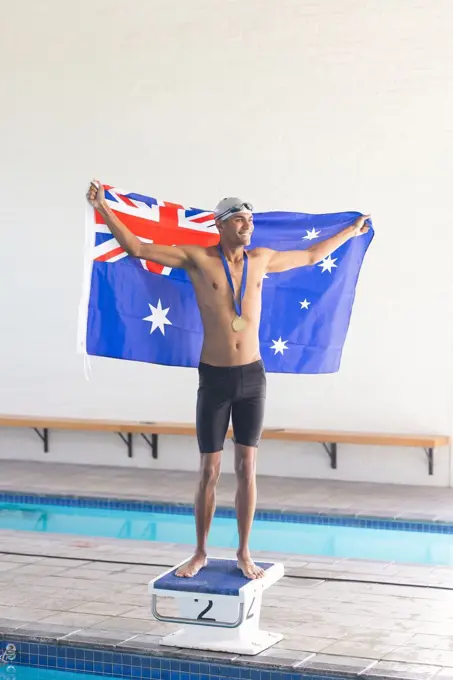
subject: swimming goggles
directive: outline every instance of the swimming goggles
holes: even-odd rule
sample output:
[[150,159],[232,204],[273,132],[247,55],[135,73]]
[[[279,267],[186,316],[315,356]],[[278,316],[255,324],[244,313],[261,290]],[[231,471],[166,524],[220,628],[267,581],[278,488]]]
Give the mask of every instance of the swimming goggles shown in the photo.
[[253,212],[253,206],[252,204],[248,202],[244,202],[244,203],[239,204],[229,208],[223,212],[216,216],[216,219],[221,219],[227,215],[230,214],[235,214],[235,213],[243,211],[244,209],[250,212]]

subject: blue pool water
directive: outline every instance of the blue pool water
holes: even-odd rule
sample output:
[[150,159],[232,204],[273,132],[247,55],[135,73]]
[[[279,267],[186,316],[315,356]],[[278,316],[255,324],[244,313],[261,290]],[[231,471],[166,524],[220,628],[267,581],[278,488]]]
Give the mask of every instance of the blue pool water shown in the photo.
[[[389,522],[374,522],[374,526],[345,526],[345,520],[329,518],[322,524],[315,521],[284,521],[260,519],[258,513],[253,525],[251,539],[251,549],[304,555],[354,558],[424,564],[453,566],[453,528],[424,525],[427,530],[420,531],[397,529]],[[88,537],[106,537],[185,544],[195,544],[195,529],[194,520],[191,510],[183,514],[171,510],[154,512],[138,510],[56,505],[43,503],[22,503],[0,502],[0,529],[81,535]],[[236,548],[238,539],[235,516],[216,516],[213,521],[209,541],[211,547]]]
[[[0,680],[83,680],[89,678],[93,680],[105,678],[105,676],[77,672],[35,667],[17,665],[13,664],[9,664],[4,666],[0,666]],[[124,680],[124,676],[123,678],[108,675],[109,680]]]

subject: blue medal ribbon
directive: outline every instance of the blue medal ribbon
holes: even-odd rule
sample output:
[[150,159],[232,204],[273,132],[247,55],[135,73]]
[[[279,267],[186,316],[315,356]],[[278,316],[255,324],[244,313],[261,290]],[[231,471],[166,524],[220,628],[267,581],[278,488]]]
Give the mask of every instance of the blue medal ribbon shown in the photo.
[[235,307],[237,317],[241,317],[242,309],[242,302],[244,295],[246,287],[248,268],[248,256],[246,251],[244,249],[244,262],[241,286],[240,295],[240,303],[237,302],[234,292],[234,287],[229,267],[226,259],[220,244],[218,247],[225,272],[229,285],[232,291],[233,296],[233,300]]

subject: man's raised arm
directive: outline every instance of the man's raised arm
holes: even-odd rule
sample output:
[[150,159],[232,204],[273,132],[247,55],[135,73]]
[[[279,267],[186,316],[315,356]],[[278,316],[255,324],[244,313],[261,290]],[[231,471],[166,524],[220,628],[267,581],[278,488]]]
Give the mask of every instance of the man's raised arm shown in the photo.
[[186,268],[190,266],[192,261],[190,257],[190,247],[186,249],[183,245],[179,247],[144,243],[131,232],[119,219],[109,207],[105,199],[105,194],[102,184],[91,181],[87,194],[87,200],[102,216],[109,229],[120,245],[130,256],[151,261],[161,265],[173,268]]
[[370,218],[370,215],[362,215],[352,224],[334,236],[308,248],[303,250],[277,251],[269,250],[266,271],[271,273],[287,271],[291,269],[309,265],[314,265],[327,257],[351,238],[367,233],[370,227],[364,223]]

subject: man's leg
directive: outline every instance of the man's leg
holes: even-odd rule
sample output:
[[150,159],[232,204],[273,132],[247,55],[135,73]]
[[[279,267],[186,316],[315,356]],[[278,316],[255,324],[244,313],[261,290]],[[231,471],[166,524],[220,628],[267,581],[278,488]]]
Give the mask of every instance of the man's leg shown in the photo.
[[256,466],[257,450],[263,426],[266,392],[266,379],[264,367],[262,362],[255,362],[243,368],[240,390],[232,406],[232,420],[235,443],[235,468],[237,480],[236,508],[239,538],[239,544],[237,554],[239,567],[246,577],[253,579],[262,577],[264,572],[261,568],[256,566],[251,558],[249,548],[249,541],[256,505]]
[[216,485],[220,474],[221,456],[221,451],[213,453],[201,454],[199,480],[195,498],[195,517],[197,540],[195,552],[192,558],[177,570],[176,575],[184,577],[193,577],[207,562],[207,541],[211,524],[215,510],[215,495]]
[[235,469],[237,480],[236,500],[235,504],[237,517],[239,540],[237,555],[238,566],[243,572],[245,576],[251,579],[258,578],[264,575],[263,569],[255,565],[251,557],[249,547],[249,539],[256,507],[256,459],[257,449],[253,447],[235,443]]
[[199,372],[200,380],[198,391],[196,413],[196,422],[198,443],[201,457],[199,480],[195,500],[195,517],[197,540],[194,556],[177,570],[176,575],[184,577],[193,577],[207,562],[207,544],[208,536],[215,510],[215,497],[216,485],[220,474],[221,456],[229,423],[231,410],[230,383],[226,372],[215,367],[200,364]]

